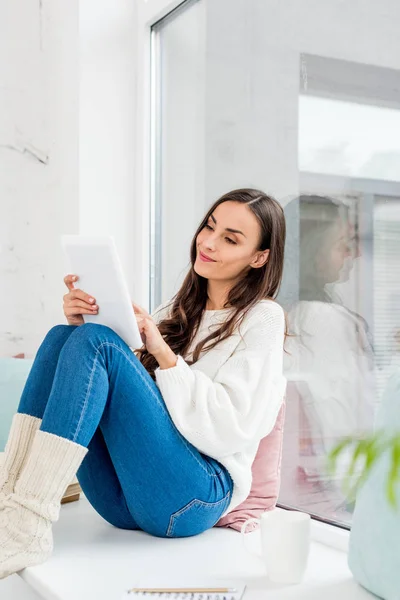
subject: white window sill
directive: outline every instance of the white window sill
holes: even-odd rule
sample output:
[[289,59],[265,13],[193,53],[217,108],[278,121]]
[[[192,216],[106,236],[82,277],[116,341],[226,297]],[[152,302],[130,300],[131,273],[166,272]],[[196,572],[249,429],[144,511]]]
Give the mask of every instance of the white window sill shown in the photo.
[[[78,502],[63,505],[59,521],[54,524],[54,553],[46,563],[20,571],[21,578],[46,600],[102,600],[119,599],[124,591],[135,584],[138,578],[149,576],[157,572],[157,578],[185,575],[195,577],[243,581],[247,584],[244,600],[283,600],[287,599],[306,600],[365,600],[375,598],[355,582],[347,565],[347,554],[344,550],[347,532],[322,523],[313,522],[310,558],[304,581],[298,585],[285,586],[270,583],[261,560],[254,558],[245,550],[239,533],[228,529],[214,528],[199,536],[177,539],[154,538],[143,532],[120,530],[106,523],[82,496]],[[258,531],[247,535],[249,548],[257,550],[260,544]]]
[[[347,553],[349,544],[349,530],[340,527],[325,523],[315,519],[311,519],[311,538],[312,540],[323,544],[334,549]],[[282,508],[278,508],[275,510],[286,510]]]
[[349,531],[341,528],[312,519],[311,528],[311,534],[312,540],[323,544],[334,549],[341,551],[347,555],[349,544]]

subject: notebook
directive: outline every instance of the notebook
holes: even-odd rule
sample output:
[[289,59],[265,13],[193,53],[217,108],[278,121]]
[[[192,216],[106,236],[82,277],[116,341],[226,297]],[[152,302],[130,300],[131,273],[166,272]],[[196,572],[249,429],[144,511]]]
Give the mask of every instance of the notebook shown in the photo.
[[120,600],[156,600],[160,599],[165,600],[241,600],[246,587],[244,583],[235,581],[204,579],[200,580],[198,579],[182,580],[182,577],[177,580],[159,581],[155,582],[154,579],[142,580],[126,591]]

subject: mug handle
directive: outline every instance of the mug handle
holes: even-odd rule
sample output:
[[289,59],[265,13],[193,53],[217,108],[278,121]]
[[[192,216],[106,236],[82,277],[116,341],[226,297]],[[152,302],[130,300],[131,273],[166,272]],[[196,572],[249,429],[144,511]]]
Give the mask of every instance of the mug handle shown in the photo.
[[246,536],[245,532],[247,527],[250,523],[257,522],[260,526],[261,524],[260,519],[258,518],[249,518],[249,519],[245,521],[241,527],[241,535],[243,542],[245,548],[251,555],[263,560],[263,558],[262,553],[258,552],[254,552],[253,550],[250,550],[246,544]]

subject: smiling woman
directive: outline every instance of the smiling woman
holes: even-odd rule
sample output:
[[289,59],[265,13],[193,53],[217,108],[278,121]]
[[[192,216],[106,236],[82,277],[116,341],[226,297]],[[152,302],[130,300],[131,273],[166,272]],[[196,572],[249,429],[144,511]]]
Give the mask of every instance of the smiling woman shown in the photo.
[[[198,252],[194,269],[200,275],[204,275],[198,259],[206,263],[213,263],[212,277],[209,269],[205,272],[208,280],[207,299],[207,309],[214,310],[218,309],[224,302],[227,288],[250,268],[259,268],[268,262],[269,248],[264,249],[262,253],[254,254],[255,250],[262,247],[260,240],[259,222],[255,214],[248,207],[246,203],[240,203],[232,199],[220,203],[209,216],[203,228],[197,236],[197,244]],[[241,193],[238,191],[233,193],[232,198]]]
[[[232,309],[232,315],[219,329],[200,342],[193,352],[193,361],[196,362],[207,343],[214,341],[206,350],[211,350],[219,342],[229,337],[245,316],[260,300],[267,299],[273,300],[277,295],[282,276],[286,230],[283,208],[275,199],[256,189],[246,188],[231,191],[220,197],[210,208],[198,227],[191,244],[191,267],[180,289],[170,303],[171,307],[168,319],[160,323],[159,329],[168,345],[176,354],[187,353],[205,311]],[[158,361],[145,349],[138,351],[141,361],[153,378]]]
[[135,355],[120,336],[109,327],[92,323],[80,325],[57,325],[48,332],[37,353],[12,422],[0,475],[0,509],[7,518],[0,520],[0,579],[25,568],[44,562],[53,551],[52,522],[58,520],[61,500],[67,485],[76,474],[86,498],[105,520],[119,528],[145,531],[158,537],[186,537],[198,534],[216,525],[222,518],[244,502],[252,488],[252,466],[261,440],[273,430],[284,400],[287,379],[283,376],[284,312],[275,299],[282,278],[285,225],[283,210],[277,201],[256,189],[242,189],[229,192],[214,203],[195,232],[190,249],[191,268],[167,315],[150,315],[138,305],[133,305],[144,345]]

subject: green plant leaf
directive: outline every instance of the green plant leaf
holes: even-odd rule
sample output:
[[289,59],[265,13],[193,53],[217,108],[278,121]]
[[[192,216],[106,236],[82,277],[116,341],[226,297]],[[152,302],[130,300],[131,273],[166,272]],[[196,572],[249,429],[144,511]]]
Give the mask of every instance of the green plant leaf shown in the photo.
[[329,453],[327,457],[327,467],[330,474],[333,475],[336,470],[337,466],[337,460],[339,456],[346,447],[354,443],[354,439],[348,436],[342,439]]
[[400,441],[397,435],[392,441],[391,456],[391,466],[388,477],[386,489],[387,495],[390,505],[395,509],[397,504],[396,501],[395,487],[399,478],[400,468]]
[[360,458],[364,458],[364,472],[365,470],[365,459],[367,446],[369,439],[365,439],[357,442],[355,446],[353,451],[353,455],[346,473],[342,487],[345,494],[352,500],[354,499],[358,489],[359,485],[359,476],[354,482],[354,472],[356,464],[359,462]]
[[[385,436],[385,431],[381,430],[363,439],[352,438],[348,436],[340,441],[331,451],[328,456],[328,470],[332,475],[336,470],[339,456],[349,445],[354,445],[353,454],[342,484],[343,491],[350,501],[354,501],[359,490],[370,474],[374,466],[386,451],[390,452],[391,463],[386,483],[386,493],[388,501],[392,507],[396,507],[396,499],[395,488],[396,484],[400,479],[400,433],[390,437]],[[364,461],[361,472],[358,476],[354,476],[356,466],[360,461],[362,457]]]

